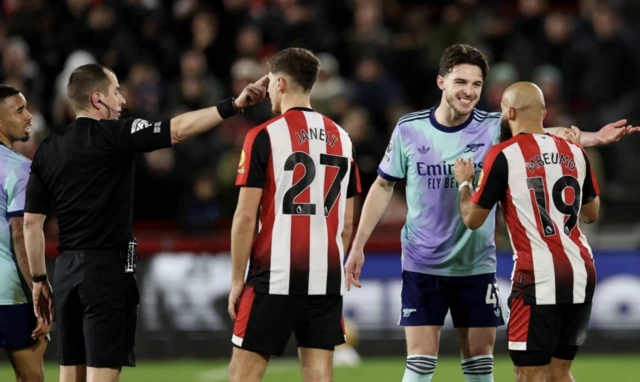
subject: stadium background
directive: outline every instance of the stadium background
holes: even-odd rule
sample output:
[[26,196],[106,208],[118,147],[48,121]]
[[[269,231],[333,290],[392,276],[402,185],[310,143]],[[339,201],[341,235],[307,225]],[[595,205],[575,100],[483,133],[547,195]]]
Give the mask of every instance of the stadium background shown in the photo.
[[[131,115],[157,120],[202,107],[234,94],[265,73],[264,60],[280,49],[294,45],[311,49],[321,57],[323,69],[312,95],[312,107],[339,122],[355,142],[365,192],[375,178],[377,165],[397,119],[405,113],[437,105],[441,94],[435,83],[438,59],[446,46],[459,41],[477,46],[489,56],[491,67],[478,108],[497,112],[503,88],[518,80],[531,80],[542,86],[547,102],[546,126],[576,126],[593,132],[606,123],[627,117],[631,123],[640,124],[639,59],[640,1],[557,0],[475,0],[441,1],[396,0],[0,0],[0,82],[15,86],[26,95],[33,118],[32,139],[14,148],[31,158],[41,141],[74,118],[66,96],[66,83],[71,70],[84,63],[99,62],[116,70]],[[141,155],[136,162],[135,223],[141,258],[138,276],[141,298],[138,340],[139,368],[124,372],[123,381],[224,381],[224,366],[228,359],[231,322],[225,311],[229,282],[229,227],[238,191],[233,184],[245,131],[271,117],[267,102],[225,122],[213,131],[169,149]],[[590,335],[584,351],[598,354],[578,361],[575,368],[578,381],[599,381],[606,378],[637,382],[640,329],[640,160],[640,138],[636,136],[601,150],[589,150],[602,189],[603,211],[600,223],[585,228],[595,252],[599,278]],[[362,288],[345,296],[345,313],[357,329],[362,365],[337,371],[336,380],[399,381],[404,361],[402,331],[395,325],[399,308],[399,232],[406,210],[401,185],[368,246]],[[455,332],[447,330],[443,333],[441,358],[435,381],[461,381]],[[497,239],[500,250],[498,274],[505,301],[511,264],[508,241],[501,221]],[[497,343],[496,381],[512,380],[502,327]],[[274,364],[266,374],[270,381],[301,380],[294,365],[285,360]],[[56,225],[54,216],[47,223],[47,253],[51,269],[56,255]],[[6,363],[0,364],[0,380],[10,380],[10,370]],[[47,369],[49,380],[58,380],[53,362]],[[54,360],[55,346],[48,347],[47,359]]]

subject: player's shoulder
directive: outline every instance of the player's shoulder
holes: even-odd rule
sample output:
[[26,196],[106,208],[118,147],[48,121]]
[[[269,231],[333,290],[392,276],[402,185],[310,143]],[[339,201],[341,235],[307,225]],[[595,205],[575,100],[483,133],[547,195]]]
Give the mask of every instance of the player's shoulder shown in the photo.
[[500,112],[489,112],[478,109],[474,109],[472,114],[472,118],[477,122],[494,123],[499,123],[500,122],[501,114]]
[[397,123],[396,128],[400,129],[408,127],[417,123],[424,122],[429,122],[430,117],[433,112],[435,108],[428,108],[430,109],[425,109],[418,111],[409,113],[404,115],[399,118]]

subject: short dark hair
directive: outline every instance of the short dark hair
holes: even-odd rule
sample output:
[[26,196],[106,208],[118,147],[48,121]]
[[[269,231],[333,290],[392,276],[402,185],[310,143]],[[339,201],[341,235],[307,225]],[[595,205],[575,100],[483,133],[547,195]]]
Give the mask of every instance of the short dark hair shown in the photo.
[[11,86],[2,84],[1,86],[0,84],[0,102],[4,102],[6,98],[14,96],[20,94],[21,92],[15,88]]
[[489,65],[487,56],[478,49],[466,44],[456,44],[447,48],[444,52],[439,63],[439,75],[444,76],[452,71],[455,66],[463,64],[467,64],[477,66],[481,69],[483,78],[485,80],[489,72]]
[[106,72],[107,70],[113,73],[111,69],[98,64],[87,64],[78,67],[71,74],[67,87],[68,96],[74,109],[82,109],[86,107],[93,92],[98,91],[107,94],[110,84],[110,80]]
[[279,52],[269,59],[267,63],[268,70],[273,73],[283,73],[289,76],[307,92],[311,90],[317,79],[320,66],[320,61],[311,51],[300,48],[288,48]]

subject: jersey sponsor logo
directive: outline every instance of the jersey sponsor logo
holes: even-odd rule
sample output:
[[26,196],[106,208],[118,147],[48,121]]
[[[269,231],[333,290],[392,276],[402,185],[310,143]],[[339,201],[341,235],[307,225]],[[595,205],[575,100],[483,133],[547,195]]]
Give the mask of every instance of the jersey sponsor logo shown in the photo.
[[475,153],[482,147],[486,145],[483,143],[478,144],[472,143],[474,144],[470,144],[466,145],[465,151],[462,153],[468,153],[470,152]]
[[[459,187],[459,183],[455,179],[453,171],[454,163],[448,163],[445,161],[439,164],[428,164],[425,162],[416,162],[416,171],[418,175],[428,177],[426,185],[427,189],[440,189],[445,188],[447,189],[452,188],[456,189]],[[483,162],[474,163],[474,169],[476,173],[482,170]]]
[[241,152],[238,168],[238,173],[243,175],[244,171],[245,156],[245,152],[243,149]]
[[135,133],[148,127],[152,126],[152,124],[146,120],[142,119],[135,119],[132,124],[131,127],[131,134]]

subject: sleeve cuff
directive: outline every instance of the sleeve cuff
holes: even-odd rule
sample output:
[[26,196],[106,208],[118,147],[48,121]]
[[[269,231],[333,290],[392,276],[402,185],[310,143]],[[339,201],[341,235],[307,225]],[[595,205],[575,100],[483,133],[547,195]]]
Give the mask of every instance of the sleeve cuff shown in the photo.
[[386,180],[395,182],[403,180],[401,179],[403,178],[398,178],[390,175],[386,173],[380,168],[378,168],[377,171],[378,175],[384,179]]
[[24,216],[24,210],[17,210],[19,211],[15,211],[7,212],[6,215],[7,218],[22,217]]

